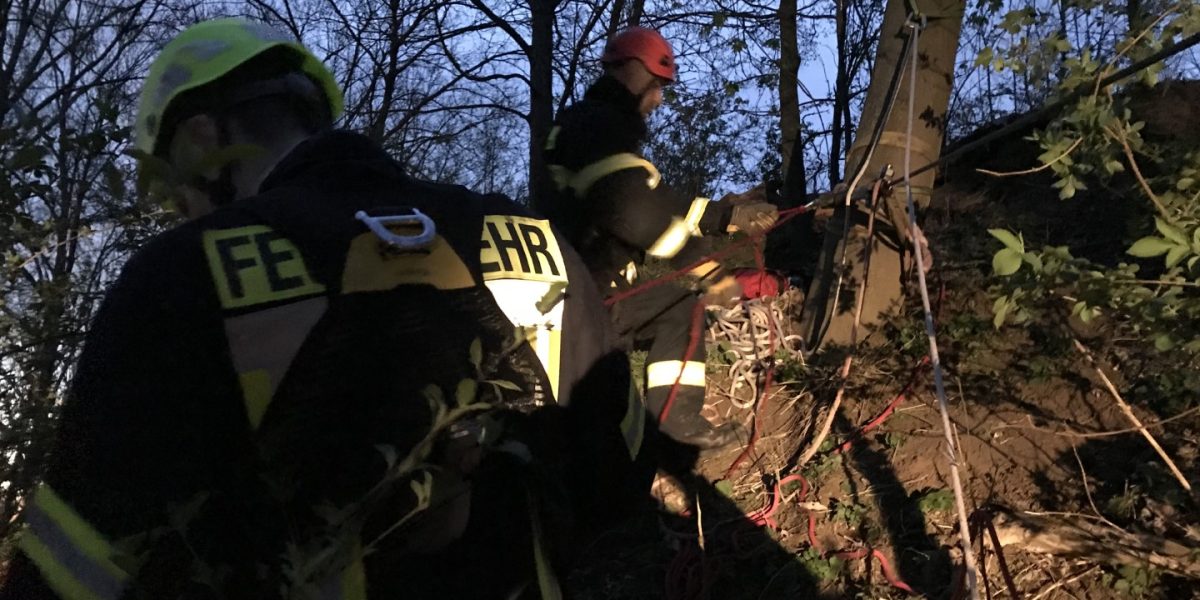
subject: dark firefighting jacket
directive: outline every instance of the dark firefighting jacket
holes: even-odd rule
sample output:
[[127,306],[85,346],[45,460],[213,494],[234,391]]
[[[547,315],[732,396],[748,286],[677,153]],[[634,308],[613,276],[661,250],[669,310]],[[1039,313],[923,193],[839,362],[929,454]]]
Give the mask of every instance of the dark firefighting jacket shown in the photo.
[[[129,261],[96,317],[61,417],[60,432],[43,484],[27,502],[20,548],[0,597],[25,599],[234,598],[308,597],[350,600],[405,597],[492,598],[527,584],[527,589],[550,588],[546,548],[634,497],[649,484],[634,462],[642,445],[643,408],[631,391],[626,358],[615,348],[598,295],[578,257],[550,226],[503,198],[411,179],[371,141],[352,133],[332,132],[303,142],[267,177],[260,194],[160,235]],[[469,508],[457,517],[436,517],[469,494]],[[429,217],[433,230],[413,212]]]
[[648,128],[638,109],[638,99],[622,84],[610,76],[603,76],[587,90],[582,100],[560,112],[545,144],[545,158],[555,188],[545,196],[544,212],[578,249],[602,287],[617,279],[629,279],[624,271],[630,263],[642,264],[647,255],[668,260],[678,269],[703,258],[709,248],[700,236],[724,232],[729,224],[731,205],[680,195],[662,180],[658,169],[641,154]]

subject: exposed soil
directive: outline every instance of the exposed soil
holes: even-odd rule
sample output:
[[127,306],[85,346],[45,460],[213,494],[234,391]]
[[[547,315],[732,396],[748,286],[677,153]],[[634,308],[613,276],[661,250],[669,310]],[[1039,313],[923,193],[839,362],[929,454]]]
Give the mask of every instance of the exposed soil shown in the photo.
[[[810,547],[808,518],[814,516],[813,534],[824,550],[879,549],[897,576],[925,598],[953,598],[962,560],[942,426],[929,370],[915,368],[926,350],[918,305],[875,334],[886,341],[858,354],[828,448],[797,472],[794,457],[805,447],[836,390],[840,357],[829,354],[810,366],[781,365],[787,376],[758,414],[761,437],[745,461],[729,475],[725,474],[744,448],[701,457],[695,468],[703,479],[692,484],[700,503],[686,518],[649,515],[629,529],[611,534],[591,549],[572,582],[583,598],[900,598],[909,596],[885,580],[878,560],[859,558],[831,561]],[[1103,262],[1132,234],[1120,216],[1129,202],[1111,197],[1064,203],[1037,177],[984,188],[978,178],[964,171],[938,191],[924,227],[938,260],[931,284],[946,291],[938,325],[947,394],[961,449],[959,460],[969,511],[992,505],[1021,512],[1068,513],[1200,547],[1197,509],[1138,433],[1083,438],[1077,434],[1124,430],[1131,426],[1090,368],[1066,342],[1072,333],[1086,339],[1089,331],[1077,323],[1043,329],[993,328],[987,284],[994,245],[985,228],[1003,226],[1023,230],[1030,242],[1072,243],[1091,259]],[[1200,598],[1197,583],[1161,573],[1032,553],[1011,545],[1002,551],[1022,598]],[[1197,479],[1200,420],[1195,414],[1155,430],[1155,435],[1188,476]],[[772,524],[755,525],[743,517],[769,505],[776,480],[798,472],[813,486],[806,499],[829,509],[808,511],[797,503],[799,484],[786,485]],[[722,394],[730,385],[720,361],[710,361],[710,419],[753,420],[751,409],[736,410]],[[980,597],[1008,597],[995,552],[987,551]],[[853,433],[876,416],[904,389],[916,370],[916,386],[884,424],[859,439]],[[1179,411],[1155,412],[1157,405],[1132,397],[1138,415],[1148,424]],[[1106,367],[1120,388],[1139,378],[1136,364]],[[696,512],[703,516],[704,551],[698,550]],[[855,438],[849,451],[838,454],[827,450]],[[1028,151],[1018,145],[1005,161]]]

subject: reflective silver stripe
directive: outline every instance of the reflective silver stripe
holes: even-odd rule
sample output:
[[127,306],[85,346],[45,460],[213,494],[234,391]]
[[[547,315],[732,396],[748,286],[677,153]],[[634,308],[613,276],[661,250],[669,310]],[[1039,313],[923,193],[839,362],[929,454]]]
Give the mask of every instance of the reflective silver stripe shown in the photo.
[[647,367],[647,388],[652,388],[666,386],[673,386],[678,381],[680,385],[699,387],[704,387],[706,382],[705,371],[705,363],[697,361],[682,361],[674,360],[650,363]]
[[671,223],[647,251],[651,256],[669,259],[678,254],[686,244],[691,236],[690,228],[684,220],[674,216]]
[[703,233],[700,226],[700,223],[705,213],[706,208],[710,201],[708,198],[701,197],[697,197],[692,201],[685,219],[692,236],[702,237]]
[[646,185],[649,189],[654,190],[661,181],[661,175],[655,166],[647,160],[633,153],[621,153],[604,158],[583,168],[577,172],[573,172],[560,165],[549,165],[548,168],[557,188],[561,191],[572,189],[577,197],[584,197],[595,182],[611,174],[622,170],[634,168],[643,168],[647,173]]
[[71,536],[35,501],[29,505],[24,517],[28,526],[19,544],[21,548],[39,569],[48,584],[60,595],[69,600],[82,599],[116,600],[122,595],[126,580],[112,571],[117,568],[113,564],[103,565],[87,555],[84,550],[71,540]]

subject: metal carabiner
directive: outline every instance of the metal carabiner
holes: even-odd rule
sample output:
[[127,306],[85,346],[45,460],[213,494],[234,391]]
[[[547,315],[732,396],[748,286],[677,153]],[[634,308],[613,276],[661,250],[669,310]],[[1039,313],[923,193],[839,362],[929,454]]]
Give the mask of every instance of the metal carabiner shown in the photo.
[[[372,216],[361,210],[356,212],[355,218],[361,221],[378,237],[388,245],[401,250],[415,250],[425,248],[433,242],[436,236],[436,226],[431,218],[414,208],[412,214],[404,215]],[[400,235],[388,229],[387,225],[421,225],[422,231],[415,235]]]

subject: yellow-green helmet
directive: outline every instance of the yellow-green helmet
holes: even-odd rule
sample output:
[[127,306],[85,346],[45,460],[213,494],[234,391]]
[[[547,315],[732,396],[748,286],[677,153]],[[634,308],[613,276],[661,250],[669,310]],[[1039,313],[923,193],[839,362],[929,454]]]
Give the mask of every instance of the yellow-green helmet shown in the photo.
[[331,72],[303,45],[285,33],[267,25],[237,18],[225,18],[198,23],[183,31],[166,45],[151,66],[142,91],[134,131],[135,148],[147,154],[155,154],[161,147],[164,136],[173,123],[163,124],[171,106],[184,94],[214,81],[269,50],[281,48],[294,52],[299,64],[299,70],[318,85],[328,102],[331,118],[336,119],[343,110],[343,96]]

